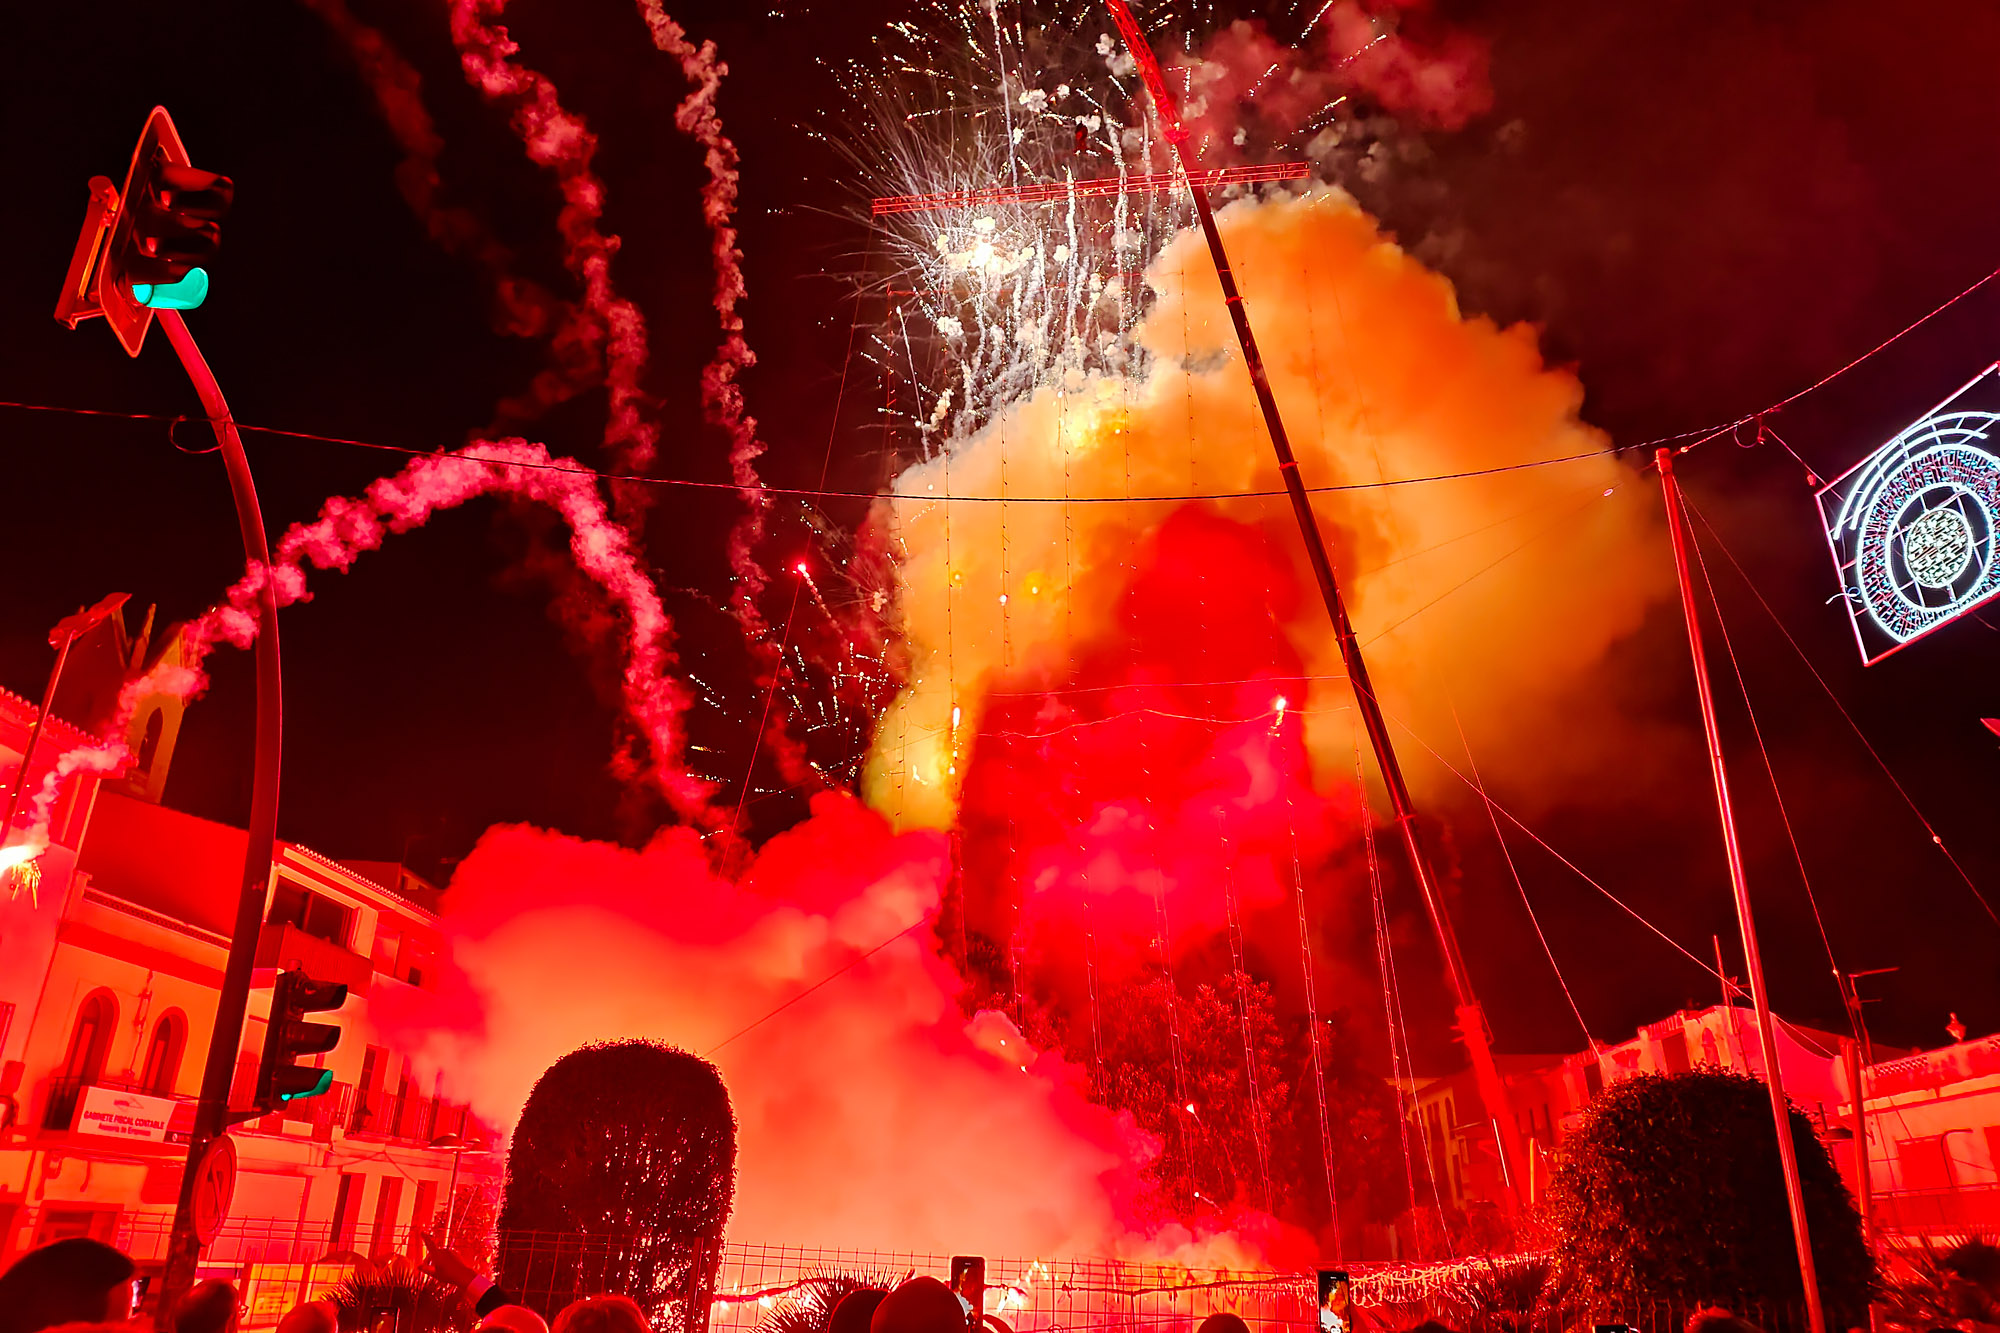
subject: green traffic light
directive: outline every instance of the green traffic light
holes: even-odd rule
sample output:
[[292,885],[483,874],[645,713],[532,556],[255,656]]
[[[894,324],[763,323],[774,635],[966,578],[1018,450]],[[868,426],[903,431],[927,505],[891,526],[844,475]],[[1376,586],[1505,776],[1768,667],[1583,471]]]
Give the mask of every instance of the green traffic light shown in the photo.
[[295,1093],[279,1093],[278,1100],[284,1103],[324,1094],[331,1090],[334,1079],[333,1070],[319,1071],[319,1076],[311,1086]]
[[195,266],[180,280],[167,284],[133,284],[131,290],[134,301],[141,305],[156,309],[187,310],[198,308],[205,302],[209,288],[209,279],[204,269]]

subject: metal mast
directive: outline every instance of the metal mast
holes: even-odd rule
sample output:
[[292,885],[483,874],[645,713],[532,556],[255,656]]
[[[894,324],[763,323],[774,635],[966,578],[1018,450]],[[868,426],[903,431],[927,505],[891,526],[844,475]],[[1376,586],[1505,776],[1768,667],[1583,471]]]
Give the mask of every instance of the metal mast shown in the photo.
[[1765,1068],[1765,1079],[1773,1112],[1790,1216],[1811,1332],[1825,1333],[1826,1326],[1814,1264],[1791,1127],[1789,1103],[1783,1091],[1778,1048],[1737,831],[1689,566],[1682,500],[1672,469],[1672,450],[1662,447],[1656,452],[1699,699],[1735,906],[1746,956],[1746,966]]
[[1353,628],[1346,611],[1308,493],[1303,482],[1206,193],[1195,184],[1200,171],[1161,69],[1125,0],[1105,2],[1147,84],[1184,173],[1189,177],[1191,194],[1285,485],[1395,816],[1396,827],[1434,928],[1455,1002],[1457,1024],[1469,1054],[1484,1109],[1494,1131],[1509,1205],[1519,1205],[1524,1161],[1518,1128],[1492,1053],[1483,1010],[1474,994],[1440,887],[1416,829],[1413,804]]

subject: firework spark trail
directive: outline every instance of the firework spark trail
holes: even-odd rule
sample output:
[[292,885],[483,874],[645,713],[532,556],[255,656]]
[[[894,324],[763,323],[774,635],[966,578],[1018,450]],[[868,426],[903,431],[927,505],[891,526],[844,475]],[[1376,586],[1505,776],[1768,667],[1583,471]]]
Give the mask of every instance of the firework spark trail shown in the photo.
[[[507,0],[453,0],[449,26],[467,77],[489,100],[511,107],[511,123],[532,161],[556,174],[564,202],[557,218],[568,268],[583,286],[582,311],[602,341],[611,408],[604,441],[615,466],[623,472],[648,472],[656,454],[658,428],[647,416],[641,382],[648,356],[646,323],[635,305],[617,294],[611,279],[611,262],[621,242],[600,229],[606,191],[591,167],[597,141],[582,119],[561,106],[554,84],[547,77],[512,61],[519,48],[498,21]],[[646,488],[634,486],[617,492],[622,513],[635,518],[646,502]]]
[[[669,670],[676,665],[671,618],[634,552],[630,535],[607,511],[591,472],[572,460],[553,458],[543,446],[518,439],[476,442],[462,451],[419,458],[399,473],[373,482],[359,498],[332,497],[312,522],[293,525],[275,545],[270,571],[280,607],[309,599],[306,567],[345,573],[362,554],[380,547],[388,535],[418,529],[436,514],[485,495],[504,495],[544,505],[559,513],[571,530],[570,549],[578,570],[624,613],[621,694],[625,710],[647,739],[652,761],[643,769],[675,811],[691,822],[713,828],[721,818],[710,802],[711,788],[684,770],[684,717],[693,695]],[[104,740],[65,752],[37,791],[23,843],[35,856],[47,847],[49,817],[62,780],[76,772],[109,773],[128,762],[127,729],[140,701],[158,694],[189,700],[207,688],[206,658],[219,644],[248,649],[258,632],[257,601],[266,576],[262,567],[247,570],[219,603],[183,627],[184,663],[162,663],[126,684]]]

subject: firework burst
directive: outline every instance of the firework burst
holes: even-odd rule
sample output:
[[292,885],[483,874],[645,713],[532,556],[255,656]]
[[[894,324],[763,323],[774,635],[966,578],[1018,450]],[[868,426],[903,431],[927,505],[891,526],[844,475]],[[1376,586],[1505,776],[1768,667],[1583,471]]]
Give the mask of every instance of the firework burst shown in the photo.
[[[1092,376],[1137,381],[1149,370],[1149,353],[1131,337],[1151,301],[1142,274],[1173,238],[1192,223],[1191,208],[1135,63],[1098,0],[1032,4],[994,0],[932,0],[923,17],[890,26],[870,63],[844,71],[844,85],[857,89],[867,133],[848,137],[843,146],[876,196],[885,198],[1018,190],[1030,196],[890,213],[878,220],[891,267],[886,313],[865,349],[891,387],[887,410],[903,434],[899,452],[927,460],[991,421],[1006,405],[1044,387],[1077,392]],[[1177,87],[1203,155],[1218,164],[1294,155],[1337,120],[1356,72],[1348,47],[1374,48],[1389,34],[1378,21],[1345,25],[1331,57],[1324,49],[1329,18],[1351,3],[1230,7],[1189,0],[1150,7],[1144,26]]]

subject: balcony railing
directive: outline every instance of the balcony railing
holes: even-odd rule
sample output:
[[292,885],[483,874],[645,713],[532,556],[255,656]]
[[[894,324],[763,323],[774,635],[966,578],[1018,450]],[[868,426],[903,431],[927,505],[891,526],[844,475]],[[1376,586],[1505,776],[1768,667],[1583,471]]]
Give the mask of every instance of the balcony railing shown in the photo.
[[1872,1211],[1876,1224],[1885,1230],[1913,1234],[1979,1235],[2000,1232],[2000,1184],[1958,1185],[1935,1189],[1878,1192],[1874,1195]]
[[362,1090],[354,1096],[347,1122],[347,1133],[402,1140],[423,1145],[444,1134],[463,1134],[468,1111],[464,1105],[433,1097],[405,1096]]

